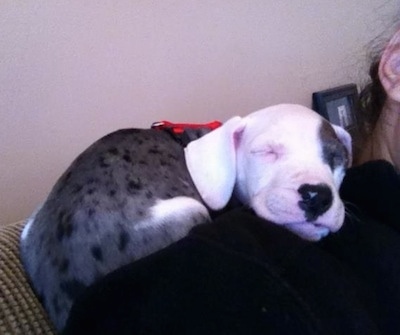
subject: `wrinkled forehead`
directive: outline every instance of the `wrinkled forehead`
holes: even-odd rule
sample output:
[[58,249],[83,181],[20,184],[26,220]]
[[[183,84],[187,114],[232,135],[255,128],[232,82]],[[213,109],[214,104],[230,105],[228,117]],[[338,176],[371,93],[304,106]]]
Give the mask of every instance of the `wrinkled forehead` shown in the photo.
[[273,138],[277,140],[284,138],[289,142],[307,141],[314,142],[320,137],[320,130],[323,120],[321,116],[314,112],[306,108],[299,108],[281,107],[279,108],[268,108],[254,113],[250,115],[247,121],[246,130],[247,140],[251,141],[259,136]]
[[347,164],[349,157],[349,153],[343,143],[341,142],[331,124],[317,113],[305,107],[299,106],[286,105],[275,108],[268,108],[251,114],[247,121],[243,140],[247,143],[247,148],[259,147],[265,145],[274,144],[285,147],[292,155],[304,158],[322,160],[332,167]]

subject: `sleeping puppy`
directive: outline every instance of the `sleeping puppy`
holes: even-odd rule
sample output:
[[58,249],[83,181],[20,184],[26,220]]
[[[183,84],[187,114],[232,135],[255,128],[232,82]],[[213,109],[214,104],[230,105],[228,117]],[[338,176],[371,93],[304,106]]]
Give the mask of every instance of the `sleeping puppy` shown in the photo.
[[188,144],[185,148],[166,132],[150,129],[126,129],[109,134],[93,144],[78,157],[56,183],[44,204],[28,221],[21,236],[21,257],[32,284],[58,331],[62,330],[73,302],[88,285],[119,267],[163,248],[186,235],[193,226],[210,221],[210,213],[223,209],[232,197],[249,206],[261,217],[287,228],[303,238],[316,241],[340,228],[344,219],[344,207],[338,195],[338,190],[351,156],[351,139],[346,131],[329,123],[313,111],[299,105],[277,105],[253,113],[245,117],[234,117],[218,128]]

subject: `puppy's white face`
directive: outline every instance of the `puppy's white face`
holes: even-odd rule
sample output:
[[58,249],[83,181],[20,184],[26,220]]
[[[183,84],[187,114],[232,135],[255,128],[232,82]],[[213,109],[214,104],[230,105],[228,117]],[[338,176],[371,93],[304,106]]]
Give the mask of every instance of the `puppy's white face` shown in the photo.
[[344,220],[344,206],[338,195],[338,190],[350,159],[350,146],[345,144],[337,130],[316,113],[304,107],[296,105],[278,105],[251,114],[245,118],[245,125],[236,135],[236,174],[235,193],[243,203],[250,205],[260,217],[284,226],[303,238],[310,240],[319,240],[330,232],[335,232],[340,228]]

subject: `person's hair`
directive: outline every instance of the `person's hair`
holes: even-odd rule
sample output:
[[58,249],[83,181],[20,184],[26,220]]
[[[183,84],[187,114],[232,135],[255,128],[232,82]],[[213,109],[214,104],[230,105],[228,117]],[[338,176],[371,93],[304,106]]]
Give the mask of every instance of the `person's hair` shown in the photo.
[[387,98],[386,92],[381,83],[379,76],[379,67],[381,58],[387,44],[396,31],[400,28],[400,20],[396,19],[396,22],[390,27],[386,29],[384,33],[380,35],[370,43],[368,48],[369,52],[368,56],[369,64],[369,77],[367,83],[360,89],[359,99],[356,111],[357,128],[353,136],[353,148],[355,161],[357,161],[357,157],[365,142],[371,135],[376,125]]
[[360,91],[358,103],[355,110],[356,122],[356,128],[352,135],[353,135],[353,151],[354,161],[357,162],[360,153],[365,143],[371,136],[385,103],[387,96],[379,78],[378,70],[383,50],[382,50],[372,58],[371,57],[369,72],[369,80],[365,86]]

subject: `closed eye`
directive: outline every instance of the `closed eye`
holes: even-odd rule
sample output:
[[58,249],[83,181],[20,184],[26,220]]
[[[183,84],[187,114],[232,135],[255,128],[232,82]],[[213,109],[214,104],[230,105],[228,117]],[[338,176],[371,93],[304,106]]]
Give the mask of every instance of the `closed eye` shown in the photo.
[[284,151],[284,146],[281,144],[269,144],[263,146],[259,148],[255,148],[251,150],[251,153],[258,156],[265,158],[268,162],[272,162],[278,159],[283,155]]

